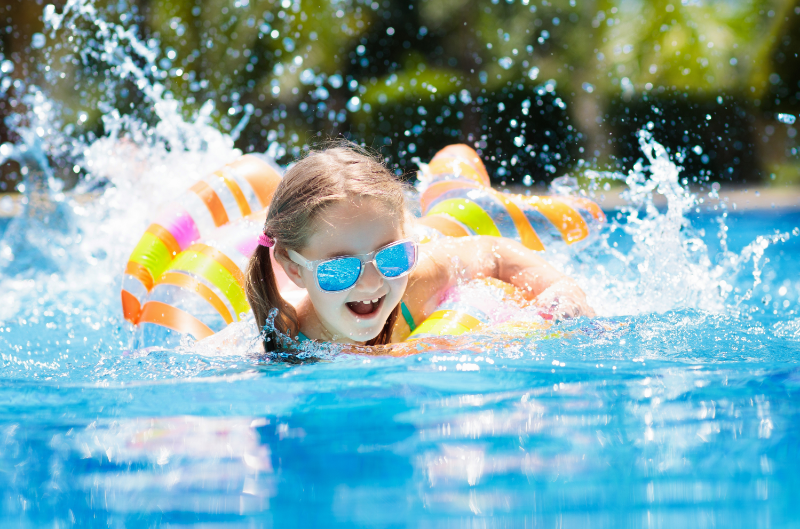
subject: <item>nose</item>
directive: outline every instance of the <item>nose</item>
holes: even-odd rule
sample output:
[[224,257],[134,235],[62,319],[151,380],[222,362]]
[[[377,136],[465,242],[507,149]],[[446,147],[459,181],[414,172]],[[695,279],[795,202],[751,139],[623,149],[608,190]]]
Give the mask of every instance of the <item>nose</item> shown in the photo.
[[383,277],[378,271],[374,263],[366,264],[362,274],[356,286],[357,290],[367,293],[373,293],[380,289],[383,284]]

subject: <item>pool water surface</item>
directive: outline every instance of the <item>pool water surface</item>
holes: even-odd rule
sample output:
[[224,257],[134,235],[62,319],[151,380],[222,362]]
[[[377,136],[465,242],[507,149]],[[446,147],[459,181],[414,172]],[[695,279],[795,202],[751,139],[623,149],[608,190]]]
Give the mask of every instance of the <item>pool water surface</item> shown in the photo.
[[[209,352],[190,343],[173,350],[130,351],[131,332],[121,318],[114,284],[70,286],[49,271],[1,277],[5,290],[0,329],[1,375],[0,391],[0,478],[2,526],[119,526],[204,524],[249,527],[291,526],[686,527],[799,527],[800,439],[800,302],[800,238],[769,244],[759,262],[761,282],[749,298],[735,303],[755,283],[751,262],[728,281],[735,290],[718,309],[710,310],[690,301],[668,310],[648,310],[647,294],[627,294],[628,310],[604,300],[588,270],[611,265],[603,256],[577,258],[573,269],[594,303],[613,314],[558,323],[559,339],[481,339],[405,358],[327,355],[320,361],[294,365],[273,363],[258,354]],[[759,236],[790,232],[800,224],[798,211],[728,213],[727,252],[739,254]],[[712,263],[721,255],[717,212],[686,215]],[[606,240],[629,256],[637,244],[617,231]]]

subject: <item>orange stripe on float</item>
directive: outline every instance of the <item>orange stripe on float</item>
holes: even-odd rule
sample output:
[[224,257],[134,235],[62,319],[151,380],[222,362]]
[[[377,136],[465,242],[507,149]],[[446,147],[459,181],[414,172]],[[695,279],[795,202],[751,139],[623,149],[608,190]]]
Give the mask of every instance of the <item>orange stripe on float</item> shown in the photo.
[[512,220],[520,236],[521,243],[526,247],[532,250],[541,251],[545,249],[540,239],[527,218],[519,207],[506,195],[488,187],[491,194],[504,205]]
[[232,194],[241,212],[243,218],[251,213],[251,208],[247,201],[245,196],[237,182],[229,178],[221,171],[216,171],[215,175],[221,178]]
[[585,221],[579,213],[568,205],[556,199],[548,197],[542,197],[533,196],[529,197],[525,197],[525,202],[545,216],[558,230],[567,244],[571,244],[586,238],[589,234],[589,228]]
[[480,157],[474,149],[465,144],[452,144],[441,149],[432,159],[451,157],[452,158],[462,158],[472,165],[481,176],[481,180],[483,184],[489,186],[490,184],[488,173]]
[[125,319],[134,325],[138,323],[141,310],[141,306],[139,300],[131,293],[123,289],[121,292],[121,297],[123,312]]
[[156,236],[166,247],[173,257],[180,253],[181,249],[175,237],[165,228],[158,224],[151,224],[146,231]]
[[450,174],[455,175],[457,172],[461,178],[466,178],[481,184],[485,184],[483,176],[471,165],[466,161],[460,158],[443,158],[433,159],[428,165],[429,174],[436,175]]
[[215,334],[212,330],[201,321],[188,313],[170,305],[157,301],[148,301],[143,306],[139,320],[139,323],[150,323],[160,325],[184,334],[191,334],[197,339],[202,339]]
[[246,155],[227,166],[237,171],[249,183],[257,197],[262,207],[266,207],[271,203],[272,197],[278,185],[281,180],[280,176],[271,165],[253,156]]
[[211,304],[225,321],[228,324],[232,323],[233,319],[227,307],[215,293],[207,286],[188,275],[174,272],[166,272],[157,282],[157,284],[167,284],[191,290],[197,293]]
[[445,215],[441,214],[436,214],[416,219],[416,223],[433,228],[446,236],[459,237],[469,236],[471,234],[461,224]]
[[420,202],[423,213],[428,210],[431,203],[443,194],[452,190],[466,188],[474,189],[478,188],[483,189],[484,186],[477,184],[478,183],[455,180],[437,182],[429,186],[423,193],[420,198]]
[[148,292],[152,289],[154,281],[149,270],[139,263],[132,261],[127,262],[125,273],[134,277],[140,281],[144,285]]
[[204,181],[199,181],[190,188],[202,201],[203,201],[212,217],[217,227],[227,223],[229,219],[227,213],[223,204],[216,192]]
[[201,243],[196,243],[189,248],[192,249],[213,259],[228,271],[242,288],[244,288],[244,275],[237,265],[227,256],[225,254],[214,248]]
[[601,222],[606,222],[606,217],[604,213],[598,204],[591,200],[583,197],[570,197],[570,201],[574,201],[582,207],[586,209],[594,218]]

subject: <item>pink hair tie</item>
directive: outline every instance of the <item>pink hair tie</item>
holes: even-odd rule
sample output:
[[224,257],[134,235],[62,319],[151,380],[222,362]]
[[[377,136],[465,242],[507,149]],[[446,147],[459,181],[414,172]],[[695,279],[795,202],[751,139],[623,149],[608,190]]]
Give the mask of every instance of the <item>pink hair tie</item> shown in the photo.
[[275,239],[269,236],[262,232],[259,236],[258,241],[259,245],[269,248],[273,247],[275,244]]

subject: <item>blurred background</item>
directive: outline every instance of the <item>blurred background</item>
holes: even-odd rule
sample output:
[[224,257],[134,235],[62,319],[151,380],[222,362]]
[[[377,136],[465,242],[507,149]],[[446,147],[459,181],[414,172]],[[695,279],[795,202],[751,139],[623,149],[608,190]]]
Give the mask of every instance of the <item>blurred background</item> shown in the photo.
[[[640,156],[636,131],[651,127],[656,139],[678,156],[690,181],[777,185],[800,183],[796,118],[800,110],[800,2],[785,0],[478,0],[327,0],[97,0],[93,4],[102,18],[129,29],[160,50],[149,75],[181,102],[188,120],[204,107],[221,130],[232,132],[237,147],[246,152],[269,149],[285,165],[320,140],[342,136],[381,150],[398,174],[408,174],[447,143],[466,142],[478,148],[498,185],[542,185],[563,174],[580,174],[585,168],[628,170]],[[0,98],[0,142],[14,141],[14,127],[25,119],[24,91],[33,83],[44,89],[59,105],[59,127],[72,136],[90,140],[105,133],[101,116],[115,110],[146,121],[156,119],[138,87],[111,81],[106,67],[76,60],[86,50],[103,46],[92,38],[96,25],[51,31],[43,26],[43,0],[3,0],[0,4],[0,87],[5,87]],[[72,183],[81,175],[68,160],[80,156],[66,148],[52,154],[62,177]],[[0,192],[12,192],[20,178],[14,161],[1,167]]]

